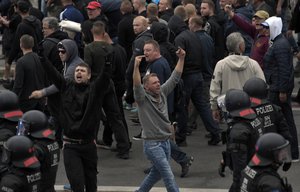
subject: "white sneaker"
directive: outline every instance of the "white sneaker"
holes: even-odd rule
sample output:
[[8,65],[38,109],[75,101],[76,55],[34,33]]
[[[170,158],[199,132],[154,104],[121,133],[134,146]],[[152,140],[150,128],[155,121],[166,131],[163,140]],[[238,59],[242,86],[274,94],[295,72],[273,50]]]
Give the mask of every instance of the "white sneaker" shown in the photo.
[[295,163],[299,162],[299,158],[297,159],[292,159],[292,161],[290,162]]

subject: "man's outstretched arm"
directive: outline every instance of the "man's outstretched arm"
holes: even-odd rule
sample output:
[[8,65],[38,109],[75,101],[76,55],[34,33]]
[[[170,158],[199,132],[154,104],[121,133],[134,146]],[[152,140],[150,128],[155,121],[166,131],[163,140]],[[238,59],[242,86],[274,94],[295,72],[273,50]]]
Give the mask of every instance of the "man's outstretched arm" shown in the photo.
[[185,57],[186,53],[183,49],[179,47],[177,51],[176,52],[177,58],[178,56],[178,61],[175,68],[176,72],[182,73],[183,72],[184,64]]
[[136,55],[134,64],[133,77],[133,86],[136,87],[140,86],[141,84],[141,77],[139,69],[140,64],[143,57],[146,57],[143,55],[139,55],[141,56],[137,56]]

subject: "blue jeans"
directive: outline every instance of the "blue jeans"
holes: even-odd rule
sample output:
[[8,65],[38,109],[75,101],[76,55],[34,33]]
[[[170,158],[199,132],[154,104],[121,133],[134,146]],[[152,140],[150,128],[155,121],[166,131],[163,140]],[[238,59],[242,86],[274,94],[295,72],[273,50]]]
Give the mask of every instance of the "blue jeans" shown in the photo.
[[184,89],[186,97],[185,100],[184,108],[183,110],[179,112],[179,119],[177,120],[178,124],[178,129],[176,133],[176,139],[184,141],[186,137],[186,132],[188,117],[188,111],[189,101],[191,100],[199,113],[202,120],[207,131],[209,131],[213,136],[217,136],[220,132],[220,129],[216,121],[212,118],[212,113],[205,89],[205,85],[207,86],[204,81],[201,72],[197,72],[199,73],[194,73],[186,75],[185,74],[182,78],[184,82]]
[[174,161],[176,161],[176,163],[180,164],[180,165],[188,163],[190,159],[187,157],[186,153],[181,150],[176,144],[175,142],[170,140],[170,146],[171,152],[171,156]]
[[166,188],[168,192],[179,192],[179,189],[177,185],[169,163],[170,155],[170,145],[169,140],[161,141],[145,140],[144,143],[144,152],[146,156],[151,162],[153,165],[150,172],[146,177],[140,186],[140,188],[136,191],[139,192],[146,192],[150,191],[154,184],[160,180],[162,178],[164,182]]

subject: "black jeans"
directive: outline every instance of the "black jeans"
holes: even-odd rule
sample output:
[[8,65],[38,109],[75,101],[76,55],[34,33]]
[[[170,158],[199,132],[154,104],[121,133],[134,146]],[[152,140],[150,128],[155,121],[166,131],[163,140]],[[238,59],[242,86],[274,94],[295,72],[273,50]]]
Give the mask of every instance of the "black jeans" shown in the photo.
[[281,107],[282,111],[283,114],[286,119],[287,123],[288,124],[290,133],[292,137],[291,141],[291,147],[292,159],[298,159],[299,157],[298,139],[297,136],[297,129],[294,120],[294,118],[291,106],[291,92],[287,93],[287,101],[285,102],[284,103],[279,100],[279,92],[274,92],[270,91],[269,94],[269,99],[272,103],[277,105]]
[[116,94],[113,83],[111,80],[111,84],[108,89],[103,100],[103,104],[102,107],[106,115],[107,120],[114,134],[117,144],[117,148],[119,153],[129,153],[130,145],[130,143],[128,133],[124,124],[124,116],[120,111],[120,110]]
[[[185,141],[186,137],[188,117],[188,107],[190,99],[199,113],[202,120],[206,129],[214,136],[218,136],[220,132],[219,126],[212,116],[212,112],[208,100],[207,90],[205,93],[204,81],[201,72],[189,74],[182,77],[184,84],[185,98],[184,109],[178,113],[178,118],[177,120],[178,124],[178,128],[176,132],[176,140],[181,141]],[[208,88],[208,83],[206,87]]]
[[97,163],[98,159],[97,154],[97,149],[95,144],[96,143],[92,142],[87,144],[64,144],[63,154],[64,160],[64,164],[68,180],[69,180],[73,192],[97,192],[97,173],[98,175],[97,167]]
[[[103,120],[104,127],[103,134],[102,138],[103,142],[109,145],[111,145],[113,143],[113,139],[112,137],[113,133],[112,128],[110,124],[107,120],[107,117],[105,117],[105,120]],[[129,135],[127,122],[126,121],[124,112],[123,107],[122,98],[124,94],[125,91],[119,92],[116,88],[116,95],[119,107],[121,113],[122,121],[127,133],[127,135]]]

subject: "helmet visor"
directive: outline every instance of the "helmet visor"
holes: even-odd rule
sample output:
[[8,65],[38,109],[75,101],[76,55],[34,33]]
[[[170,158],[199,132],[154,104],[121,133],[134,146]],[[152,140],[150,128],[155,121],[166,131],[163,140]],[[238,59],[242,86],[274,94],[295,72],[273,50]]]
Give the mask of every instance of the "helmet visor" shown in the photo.
[[17,135],[26,135],[24,136],[28,135],[29,124],[25,121],[22,119],[20,119],[18,123],[17,131]]
[[273,155],[274,153],[274,158],[277,163],[290,163],[292,159],[291,156],[291,148],[289,144],[288,144],[282,148],[278,149],[275,149]]

